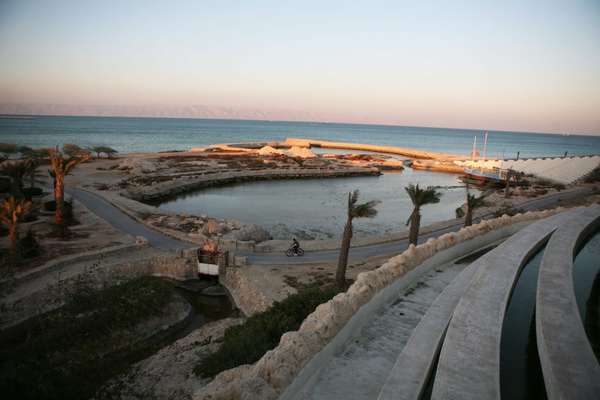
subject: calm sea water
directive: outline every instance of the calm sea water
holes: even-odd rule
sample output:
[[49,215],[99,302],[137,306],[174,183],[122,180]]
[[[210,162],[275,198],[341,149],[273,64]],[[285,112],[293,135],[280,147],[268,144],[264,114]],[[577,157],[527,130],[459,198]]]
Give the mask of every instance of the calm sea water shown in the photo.
[[[40,117],[14,118],[0,117],[0,142],[11,142],[32,147],[46,147],[71,143],[87,146],[94,145],[108,145],[121,152],[180,150],[216,143],[283,140],[288,137],[295,137],[402,146],[425,150],[469,155],[474,135],[478,135],[478,143],[482,144],[483,132],[471,130],[373,125],[297,122],[227,120],[171,118],[78,117],[66,117],[38,116]],[[514,157],[519,150],[522,157],[560,155],[567,151],[571,154],[600,154],[600,137],[539,134],[489,131],[488,155]]]
[[347,193],[356,189],[361,190],[361,201],[380,200],[377,217],[370,219],[355,219],[355,236],[366,236],[407,230],[405,223],[412,210],[412,203],[404,189],[409,183],[418,183],[422,186],[440,186],[442,197],[440,203],[424,206],[422,210],[422,224],[426,225],[435,222],[455,218],[455,209],[465,201],[465,190],[455,174],[420,171],[408,168],[401,172],[386,173],[377,177],[363,177],[252,182],[207,189],[185,195],[162,203],[158,207],[166,210],[199,215],[204,213],[219,218],[233,218],[248,223],[255,223],[266,227],[276,239],[289,240],[293,236],[303,239],[323,239],[340,237],[346,220]]

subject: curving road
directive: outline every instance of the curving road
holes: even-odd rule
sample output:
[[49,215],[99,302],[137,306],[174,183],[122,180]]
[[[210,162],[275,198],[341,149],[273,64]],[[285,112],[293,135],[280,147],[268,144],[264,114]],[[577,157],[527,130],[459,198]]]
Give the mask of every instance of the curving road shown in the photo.
[[[152,247],[167,250],[173,250],[192,247],[195,245],[186,242],[180,241],[150,228],[143,224],[136,221],[119,209],[103,198],[85,190],[77,188],[66,190],[71,196],[83,204],[91,211],[108,222],[117,229],[134,236],[144,236]],[[245,256],[249,264],[283,265],[288,264],[300,264],[326,262],[334,262],[338,259],[339,250],[326,250],[320,251],[306,252],[303,257],[287,257],[283,254],[277,253],[266,253],[236,252],[236,255]],[[370,258],[398,254],[408,248],[408,239],[350,248],[350,261],[354,262]],[[515,206],[527,211],[531,211],[557,205],[562,201],[576,198],[591,192],[590,187],[556,193],[540,198],[528,200]],[[457,231],[462,227],[462,222],[448,227],[436,230],[423,234],[419,237],[421,243],[432,237],[436,237],[448,232]],[[489,213],[478,218],[474,222],[484,218],[488,218],[493,214]]]
[[91,211],[117,229],[133,236],[142,236],[148,240],[149,244],[153,247],[164,250],[174,250],[193,247],[192,244],[178,240],[154,230],[139,222],[133,219],[128,215],[103,198],[86,190],[75,188],[67,189],[67,193],[87,207]]

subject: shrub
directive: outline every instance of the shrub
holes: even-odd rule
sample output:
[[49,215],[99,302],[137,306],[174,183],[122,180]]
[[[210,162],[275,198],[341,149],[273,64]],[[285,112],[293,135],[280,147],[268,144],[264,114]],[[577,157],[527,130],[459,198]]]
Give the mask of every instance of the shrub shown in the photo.
[[[74,216],[73,210],[73,206],[71,201],[64,201],[64,205],[63,216],[64,220],[67,225],[74,225],[78,223]],[[54,212],[56,209],[56,204],[54,200],[46,201],[43,206],[46,211]]]
[[600,180],[600,166],[599,166],[595,168],[584,177],[584,182],[589,183],[599,182]]
[[80,157],[87,156],[91,154],[90,150],[82,148],[76,144],[72,144],[68,143],[63,145],[63,151],[67,156],[72,157]]
[[33,231],[29,229],[24,237],[20,239],[18,244],[21,257],[26,258],[31,258],[36,257],[42,254],[42,249]]
[[106,154],[107,158],[111,158],[113,154],[118,153],[118,151],[110,147],[106,146],[94,146],[89,149],[97,154],[97,158],[101,158],[102,153]]
[[455,212],[456,218],[463,218],[465,216],[465,212],[463,208],[461,207],[459,207],[455,209]]
[[297,330],[302,322],[318,305],[330,299],[340,291],[335,287],[321,288],[315,286],[304,289],[298,293],[290,296],[281,302],[275,302],[271,308],[264,312],[248,318],[244,324],[229,328],[225,333],[223,343],[217,352],[210,355],[194,368],[194,373],[206,377],[214,376],[220,372],[241,365],[254,363],[262,357],[265,353],[278,345],[281,335],[287,332]]
[[503,206],[494,212],[494,218],[498,218],[501,217],[506,214],[506,215],[513,216],[520,213],[524,213],[526,211],[525,210],[511,206]]
[[23,194],[25,198],[30,199],[34,196],[40,196],[43,194],[43,190],[41,188],[35,187],[27,187],[22,189]]

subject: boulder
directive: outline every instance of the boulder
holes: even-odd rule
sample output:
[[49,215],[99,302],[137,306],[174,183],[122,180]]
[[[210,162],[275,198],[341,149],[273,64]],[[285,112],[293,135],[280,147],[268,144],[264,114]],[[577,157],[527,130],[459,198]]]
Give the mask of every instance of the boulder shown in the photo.
[[125,158],[119,163],[117,168],[120,170],[128,170],[135,174],[148,173],[155,172],[157,169],[156,165],[151,161],[146,159],[134,158]]
[[244,225],[240,230],[236,231],[233,235],[236,240],[243,241],[249,241],[262,242],[268,240],[272,238],[270,234],[267,230],[260,226],[255,224],[250,224],[248,225]]
[[206,223],[203,228],[202,233],[208,236],[211,236],[224,233],[223,230],[223,226],[220,224],[214,219],[209,219]]
[[288,149],[287,153],[290,157],[307,158],[314,158],[318,157],[310,150],[311,149],[294,146],[289,150]]
[[259,148],[258,154],[262,156],[282,155],[285,155],[285,152],[274,148],[270,146],[265,146],[260,149]]

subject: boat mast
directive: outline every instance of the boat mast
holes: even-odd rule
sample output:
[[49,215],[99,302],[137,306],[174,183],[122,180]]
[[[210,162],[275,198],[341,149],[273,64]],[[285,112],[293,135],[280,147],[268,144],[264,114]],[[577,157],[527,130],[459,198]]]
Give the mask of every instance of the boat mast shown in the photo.
[[476,155],[476,149],[477,137],[475,134],[474,139],[473,146],[471,156],[472,160],[474,160]]
[[484,136],[483,153],[483,158],[484,160],[488,157],[486,157],[487,153],[487,148],[488,132],[486,131]]

